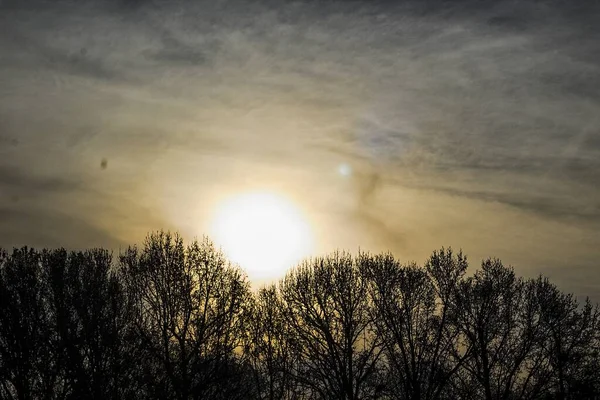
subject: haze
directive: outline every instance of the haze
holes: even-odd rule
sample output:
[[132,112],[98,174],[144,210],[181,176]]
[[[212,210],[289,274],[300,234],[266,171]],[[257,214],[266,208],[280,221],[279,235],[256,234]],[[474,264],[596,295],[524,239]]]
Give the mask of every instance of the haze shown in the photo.
[[175,229],[189,239],[207,232],[211,214],[224,197],[247,191],[268,190],[290,197],[313,226],[318,254],[337,249],[391,251],[400,259],[420,262],[441,245],[464,249],[474,264],[488,255],[498,257],[527,277],[543,273],[568,291],[600,300],[600,23],[600,7],[597,2],[487,2],[249,1],[228,0],[185,2],[138,1],[134,2],[0,2],[0,246],[107,247],[116,250],[141,241],[148,230]]

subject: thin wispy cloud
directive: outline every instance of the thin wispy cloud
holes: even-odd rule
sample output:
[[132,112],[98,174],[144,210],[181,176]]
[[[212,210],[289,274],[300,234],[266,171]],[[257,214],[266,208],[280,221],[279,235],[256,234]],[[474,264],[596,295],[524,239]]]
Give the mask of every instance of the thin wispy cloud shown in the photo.
[[[323,252],[334,247],[389,249],[404,257],[420,261],[435,247],[451,244],[478,258],[493,254],[532,273],[556,269],[557,278],[584,294],[594,294],[571,279],[567,268],[578,266],[591,274],[599,256],[600,200],[600,49],[599,6],[592,1],[569,4],[561,2],[442,2],[438,4],[366,2],[247,2],[230,0],[211,2],[4,2],[0,7],[0,201],[4,224],[0,225],[0,245],[59,244],[56,228],[64,220],[65,240],[80,245],[112,245],[138,241],[145,230],[166,227],[201,235],[213,197],[233,188],[259,185],[278,188],[294,197],[319,224]],[[336,172],[342,162],[353,169],[347,178]]]

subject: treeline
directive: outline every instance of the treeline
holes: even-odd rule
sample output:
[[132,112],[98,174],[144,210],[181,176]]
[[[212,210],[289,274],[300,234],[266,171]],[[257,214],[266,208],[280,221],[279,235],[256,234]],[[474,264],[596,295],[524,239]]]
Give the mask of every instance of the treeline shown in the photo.
[[179,236],[161,232],[149,236],[141,248],[131,247],[113,260],[111,253],[103,249],[75,252],[23,248],[0,252],[0,399],[337,399],[341,400],[378,399],[429,400],[456,399],[600,399],[600,313],[588,300],[583,305],[544,278],[522,279],[496,259],[485,260],[477,271],[467,274],[468,264],[464,255],[444,249],[434,252],[423,266],[401,263],[389,254],[335,254],[306,261],[291,271],[277,284],[253,292],[243,272],[231,263],[206,239],[186,246]]

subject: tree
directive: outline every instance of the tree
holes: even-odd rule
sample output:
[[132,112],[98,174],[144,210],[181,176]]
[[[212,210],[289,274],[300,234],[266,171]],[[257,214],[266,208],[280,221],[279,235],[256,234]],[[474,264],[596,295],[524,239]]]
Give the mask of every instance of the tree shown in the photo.
[[280,285],[281,296],[286,318],[290,328],[288,332],[297,360],[293,372],[294,379],[303,387],[309,398],[351,400],[375,398],[377,389],[376,380],[382,347],[376,332],[370,309],[367,280],[364,267],[370,260],[370,256],[364,254],[355,258],[345,253],[335,253],[326,257],[307,261],[286,275]]
[[424,399],[430,400],[444,398],[447,394],[451,379],[469,355],[459,349],[459,331],[451,315],[457,282],[461,279],[467,268],[466,260],[460,253],[455,258],[451,250],[435,252],[428,261],[424,269],[413,264],[401,265],[390,255],[381,255],[374,258],[369,268],[373,283],[371,291],[376,315],[375,319],[379,335],[385,339],[385,359],[388,372],[387,376],[388,390],[390,397],[398,399],[419,400]]
[[201,243],[195,241],[185,248],[181,237],[161,232],[147,236],[143,249],[130,248],[120,257],[121,271],[127,290],[135,309],[134,322],[139,339],[145,368],[144,378],[150,382],[147,395],[154,398],[190,399],[232,397],[225,389],[234,386],[235,378],[240,372],[236,352],[241,345],[245,311],[249,294],[249,286],[240,270],[227,262],[222,255],[206,237]]
[[279,292],[275,284],[260,289],[256,295],[253,304],[251,316],[248,321],[247,334],[246,354],[251,365],[254,378],[254,384],[256,389],[255,398],[268,400],[291,399],[299,397],[298,390],[292,378],[292,371],[294,367],[294,355],[291,343],[289,339],[288,322],[285,316],[284,305]]
[[582,306],[573,295],[563,293],[545,278],[540,277],[532,283],[540,303],[541,309],[540,319],[546,333],[543,343],[545,352],[551,371],[551,380],[553,397],[560,400],[581,399],[595,399],[600,393],[600,377],[598,372],[599,362],[599,351],[600,313],[597,306],[595,308],[587,299]]
[[117,276],[112,271],[112,255],[106,250],[98,249],[68,253],[62,249],[52,251],[43,251],[41,255],[42,276],[47,288],[47,312],[50,319],[51,336],[50,341],[63,385],[63,393],[66,398],[111,399],[132,398],[136,395],[131,379],[135,365],[130,357],[132,344],[129,340],[129,311],[122,285]]
[[82,251],[15,249],[10,253],[0,249],[0,400],[141,399],[231,399],[446,400],[567,400],[600,398],[600,309],[588,300],[582,303],[544,278],[526,280],[516,276],[514,270],[495,259],[486,259],[474,274],[467,277],[467,257],[448,249],[434,252],[423,267],[398,262],[390,253],[377,255],[337,253],[305,261],[288,273],[282,281],[252,293],[241,269],[229,263],[207,238],[185,245],[179,236],[161,232],[149,235],[141,249],[133,247],[122,253],[116,266],[109,251],[98,249]]
[[472,382],[467,381],[468,387],[477,390],[476,396],[489,400],[510,399],[536,399],[543,393],[546,383],[545,359],[540,344],[543,333],[539,315],[539,303],[531,293],[531,285],[516,277],[512,268],[504,267],[500,261],[495,259],[488,259],[482,263],[482,268],[471,277],[460,282],[457,298],[458,321],[465,339],[465,346],[472,350],[472,355],[465,364],[464,379],[472,378]]
[[40,260],[39,253],[32,249],[25,248],[15,249],[10,256],[4,250],[0,253],[0,398],[25,400],[44,397],[45,390],[48,386],[52,386],[51,377],[43,371],[45,362],[51,362],[46,341],[48,337],[48,317],[45,312],[43,303],[44,291],[40,277],[39,264]]
[[127,378],[132,363],[128,362],[123,332],[127,324],[127,316],[123,314],[124,309],[122,288],[117,280],[110,274],[111,256],[106,250],[67,253],[64,249],[38,251],[25,248],[14,250],[11,256],[0,256],[0,351],[3,371],[1,375],[3,398],[42,399],[100,398],[104,399],[131,398],[132,387]]

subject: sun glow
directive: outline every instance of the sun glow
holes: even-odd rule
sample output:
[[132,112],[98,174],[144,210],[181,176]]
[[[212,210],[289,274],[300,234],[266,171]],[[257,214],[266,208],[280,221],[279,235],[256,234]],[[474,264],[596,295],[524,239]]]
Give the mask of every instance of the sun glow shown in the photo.
[[287,269],[312,253],[314,245],[313,234],[309,224],[300,211],[292,203],[281,196],[266,192],[256,192],[236,196],[221,203],[216,211],[211,226],[212,235],[217,245],[221,246],[229,259],[244,268],[252,279],[268,279],[282,276]]

